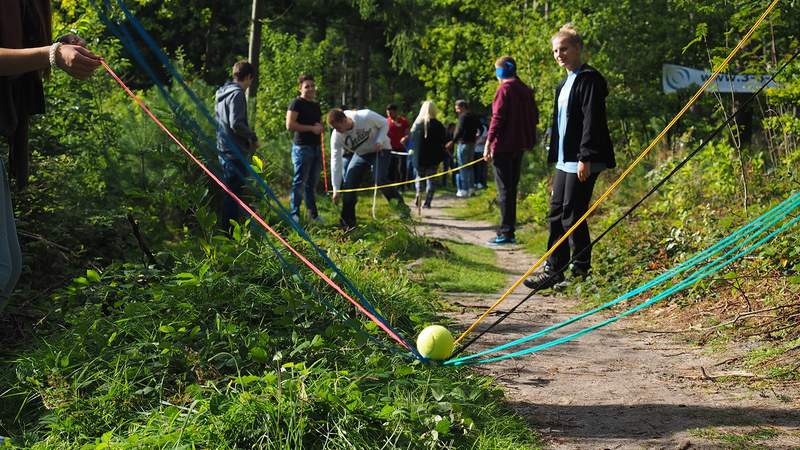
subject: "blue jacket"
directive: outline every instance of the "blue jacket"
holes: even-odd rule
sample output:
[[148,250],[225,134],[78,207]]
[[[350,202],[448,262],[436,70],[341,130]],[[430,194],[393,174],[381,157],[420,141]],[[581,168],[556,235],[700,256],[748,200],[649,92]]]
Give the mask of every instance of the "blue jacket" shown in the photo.
[[233,81],[229,81],[217,90],[215,111],[218,124],[217,135],[217,148],[222,159],[227,160],[236,160],[236,154],[230,146],[231,140],[235,143],[242,155],[248,155],[252,146],[258,141],[254,132],[249,127],[247,115],[247,107],[244,89]]

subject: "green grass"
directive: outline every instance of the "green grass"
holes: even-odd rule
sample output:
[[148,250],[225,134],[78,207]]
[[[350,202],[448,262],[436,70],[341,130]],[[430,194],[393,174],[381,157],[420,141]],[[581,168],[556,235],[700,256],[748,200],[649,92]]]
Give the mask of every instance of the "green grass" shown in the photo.
[[768,444],[761,443],[779,436],[781,434],[777,430],[769,428],[758,428],[745,432],[726,432],[711,428],[689,430],[691,435],[718,442],[723,444],[725,449],[736,450],[746,450],[767,449],[771,448]]
[[442,250],[435,256],[423,258],[421,263],[414,270],[420,277],[423,283],[429,286],[448,292],[494,293],[504,287],[508,274],[496,266],[496,259],[495,252],[491,249],[468,244],[446,241]]
[[[0,350],[0,359],[8,369],[0,372],[0,435],[11,436],[15,447],[45,449],[102,448],[312,448],[532,449],[540,447],[537,434],[503,404],[502,391],[489,379],[466,370],[422,365],[399,356],[357,334],[320,303],[321,298],[351,317],[354,308],[306,271],[302,271],[316,291],[310,290],[297,276],[285,270],[262,241],[243,229],[233,240],[219,238],[186,240],[172,244],[167,267],[143,267],[139,264],[119,264],[88,272],[53,295],[57,315],[39,328],[37,340],[19,348]],[[433,291],[410,280],[400,261],[427,246],[402,223],[390,220],[384,223],[374,222],[345,235],[329,227],[313,228],[317,239],[377,309],[408,338],[433,320],[438,305]],[[370,334],[384,340],[376,326],[359,318]],[[289,239],[308,255],[309,249],[289,233]]]

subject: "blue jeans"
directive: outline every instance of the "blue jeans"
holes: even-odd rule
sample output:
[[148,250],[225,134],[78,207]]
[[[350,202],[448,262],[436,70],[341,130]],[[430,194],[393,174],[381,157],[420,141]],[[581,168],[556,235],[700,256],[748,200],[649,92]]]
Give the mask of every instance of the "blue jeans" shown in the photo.
[[[480,184],[485,187],[487,184],[487,164],[484,160],[472,166],[473,170],[473,180],[476,185]],[[480,148],[476,147],[474,155],[474,159],[483,159],[483,147]]]
[[315,196],[316,192],[316,187],[320,178],[322,162],[322,155],[319,146],[306,146],[292,145],[292,160],[294,168],[294,173],[292,182],[290,203],[291,207],[291,214],[295,215],[299,215],[301,205],[305,193],[306,205],[307,209],[312,218],[317,217],[318,213]]
[[22,257],[16,229],[11,200],[11,195],[7,173],[4,164],[0,160],[0,313],[4,309],[22,271]]
[[[389,183],[388,174],[390,166],[390,155],[389,151],[381,151],[379,152],[362,155],[354,154],[347,167],[342,189],[349,189],[358,188],[367,172],[371,167],[375,177],[374,184],[382,185]],[[358,193],[354,192],[345,192],[343,195],[343,205],[341,215],[341,221],[344,226],[353,227],[356,225],[356,213],[355,209],[358,197]],[[400,203],[404,203],[402,198],[395,187],[381,189],[381,191],[388,201],[395,199]]]
[[[462,143],[457,145],[457,162],[459,167],[472,162],[474,155],[475,143]],[[456,179],[457,185],[457,189],[466,191],[473,188],[473,170],[470,166],[470,168],[459,170]]]
[[[222,166],[223,172],[222,180],[229,189],[237,196],[241,198],[245,181],[246,168],[242,162],[238,159],[226,160],[220,157],[220,162]],[[230,221],[232,220],[237,222],[241,220],[243,211],[237,202],[225,193],[222,203],[221,220],[221,228],[228,230],[231,228]]]

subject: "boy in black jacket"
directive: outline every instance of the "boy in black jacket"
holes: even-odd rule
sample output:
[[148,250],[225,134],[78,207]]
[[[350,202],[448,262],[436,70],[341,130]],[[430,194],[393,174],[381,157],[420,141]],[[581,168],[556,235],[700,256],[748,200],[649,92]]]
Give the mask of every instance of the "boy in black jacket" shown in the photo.
[[[557,163],[548,218],[549,228],[548,248],[552,248],[580,219],[588,210],[596,180],[602,170],[616,166],[614,154],[607,123],[605,100],[608,94],[607,82],[599,72],[581,61],[582,39],[576,30],[567,24],[552,37],[553,54],[559,65],[566,69],[567,75],[556,88],[550,145],[548,151],[548,162]],[[591,242],[588,225],[584,220],[569,237],[569,245],[560,245],[549,257],[544,271],[525,280],[526,287],[537,290],[549,288],[565,280],[565,271],[572,255],[572,275],[583,278],[587,276],[591,267]]]

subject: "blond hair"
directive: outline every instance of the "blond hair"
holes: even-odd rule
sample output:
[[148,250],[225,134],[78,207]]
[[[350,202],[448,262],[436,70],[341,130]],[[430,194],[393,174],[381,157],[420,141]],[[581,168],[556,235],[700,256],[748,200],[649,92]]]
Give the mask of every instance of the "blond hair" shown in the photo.
[[578,48],[583,49],[583,40],[581,36],[575,27],[572,23],[567,23],[562,26],[551,38],[551,41],[558,39],[566,40],[568,43],[576,45]]
[[424,137],[427,138],[428,130],[428,126],[431,119],[435,119],[438,114],[438,109],[433,101],[427,100],[421,104],[419,113],[414,122],[414,126],[417,126],[421,124],[424,126]]

